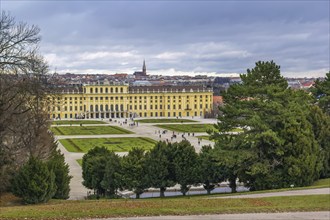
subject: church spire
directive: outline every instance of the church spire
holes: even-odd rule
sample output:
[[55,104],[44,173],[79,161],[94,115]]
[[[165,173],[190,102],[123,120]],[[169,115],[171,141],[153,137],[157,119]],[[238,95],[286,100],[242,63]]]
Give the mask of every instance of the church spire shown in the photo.
[[144,59],[142,70],[143,74],[146,75],[146,66],[145,61]]

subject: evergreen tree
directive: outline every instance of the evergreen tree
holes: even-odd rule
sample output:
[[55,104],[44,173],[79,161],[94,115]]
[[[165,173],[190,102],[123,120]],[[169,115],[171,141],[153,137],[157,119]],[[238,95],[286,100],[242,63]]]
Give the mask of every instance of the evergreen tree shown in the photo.
[[223,177],[222,171],[219,162],[215,156],[213,150],[211,146],[203,146],[200,153],[199,152],[200,170],[200,178],[202,183],[203,181],[203,185],[208,194],[210,194],[213,189],[215,188],[216,184],[224,180]]
[[160,197],[164,197],[166,188],[170,187],[175,185],[175,177],[174,173],[171,168],[172,163],[173,163],[171,155],[173,154],[172,150],[171,143],[167,144],[164,142],[158,142],[155,146],[150,152],[146,154],[145,168],[146,172],[146,179],[148,186],[156,188],[160,188]]
[[140,196],[148,186],[146,180],[146,173],[144,169],[145,165],[145,157],[144,150],[140,148],[131,148],[133,149],[129,151],[128,155],[123,157],[122,163],[123,173],[123,185],[125,189],[132,190],[136,195],[136,199],[140,198]]
[[63,154],[61,154],[60,150],[54,150],[53,154],[48,162],[48,166],[49,170],[53,171],[55,175],[55,184],[57,189],[55,194],[52,198],[59,199],[67,199],[69,198],[70,186],[70,181],[72,177],[72,176],[69,175],[69,168],[68,164],[65,163],[65,159]]
[[[319,162],[318,164],[319,146],[314,135],[311,124],[308,119],[311,108],[311,100],[306,93],[299,91],[294,91],[287,88],[287,82],[280,74],[280,67],[272,62],[257,62],[255,68],[247,71],[247,75],[241,75],[242,83],[231,86],[224,95],[224,99],[225,105],[219,109],[222,113],[216,126],[219,132],[212,134],[216,141],[217,152],[229,152],[228,154],[220,155],[221,160],[227,161],[226,168],[228,176],[236,176],[253,190],[287,187],[292,184],[299,186],[309,185],[317,176],[319,172]],[[243,132],[237,134],[233,134],[229,131],[238,127],[243,128]],[[224,155],[230,156],[225,160]],[[237,162],[230,162],[233,158]],[[237,164],[234,166],[229,166],[232,164]]]
[[83,180],[83,185],[90,189],[93,189],[96,193],[97,197],[101,196],[105,196],[105,190],[102,186],[101,182],[102,182],[104,178],[107,161],[108,158],[110,154],[110,151],[104,147],[96,147],[87,152],[88,153],[83,156],[82,165],[82,174],[84,181]]
[[118,190],[118,189],[122,188],[123,185],[122,180],[122,172],[121,159],[118,155],[113,152],[109,152],[111,153],[108,155],[106,164],[104,177],[101,183],[101,185],[106,191],[107,196],[114,198],[116,194]]
[[324,81],[320,81],[318,78],[316,81],[313,89],[311,90],[314,95],[316,99],[318,104],[323,111],[329,115],[330,115],[330,73],[329,71],[326,75],[325,79]]
[[312,129],[317,142],[320,148],[319,156],[320,168],[321,172],[320,173],[320,178],[329,178],[330,176],[330,115],[328,115],[321,110],[318,106],[314,105],[315,106],[311,106],[311,111],[309,115],[309,120],[312,125]]
[[187,141],[183,141],[179,143],[176,143],[176,150],[174,160],[174,164],[176,180],[181,186],[180,190],[185,197],[186,193],[190,190],[191,185],[197,184],[199,181],[199,176],[200,172],[199,165],[198,156],[193,146]]
[[26,164],[21,167],[17,174],[12,181],[12,190],[13,194],[17,196],[22,198],[25,203],[32,204],[40,203],[49,201],[53,197],[56,192],[55,176],[53,172],[48,170],[48,168],[46,164],[40,160],[33,157],[31,157]]

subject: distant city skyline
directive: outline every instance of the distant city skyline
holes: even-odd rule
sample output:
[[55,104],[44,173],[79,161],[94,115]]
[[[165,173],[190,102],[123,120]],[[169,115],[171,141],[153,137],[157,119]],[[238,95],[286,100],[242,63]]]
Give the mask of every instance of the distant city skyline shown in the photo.
[[147,61],[147,73],[153,75],[205,75],[234,76],[242,73],[246,73],[246,69],[255,67],[255,62],[260,60],[265,61],[274,60],[281,68],[282,74],[286,77],[323,77],[330,68],[330,21],[330,5],[329,0],[300,0],[230,1],[226,0],[212,1],[93,1],[18,1],[0,0],[0,11],[7,11],[19,21],[26,22],[30,25],[34,24],[40,27],[42,39],[40,46],[40,51],[50,65],[50,72],[56,71],[60,73],[92,73],[105,74],[126,73],[131,74],[142,69],[143,60]]

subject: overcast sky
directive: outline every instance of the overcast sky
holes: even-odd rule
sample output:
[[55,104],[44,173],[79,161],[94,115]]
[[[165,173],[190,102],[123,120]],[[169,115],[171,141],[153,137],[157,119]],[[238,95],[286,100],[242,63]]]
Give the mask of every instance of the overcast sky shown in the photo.
[[50,65],[52,71],[78,73],[117,73],[124,72],[130,74],[141,69],[145,58],[148,73],[173,75],[178,74],[199,74],[246,73],[246,68],[253,68],[256,61],[264,61],[273,60],[281,66],[282,74],[288,77],[308,76],[323,76],[329,71],[330,49],[329,0],[300,0],[228,1],[106,1],[55,1],[1,0],[1,10],[8,11],[19,21],[23,21],[40,26],[42,39],[40,50]]

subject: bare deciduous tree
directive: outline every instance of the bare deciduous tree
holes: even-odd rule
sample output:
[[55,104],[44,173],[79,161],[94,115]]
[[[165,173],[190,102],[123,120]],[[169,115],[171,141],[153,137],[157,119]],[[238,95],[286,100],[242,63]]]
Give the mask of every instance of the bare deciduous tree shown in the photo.
[[46,159],[55,147],[53,135],[48,132],[49,123],[46,110],[48,104],[46,92],[48,87],[46,82],[47,78],[48,68],[42,57],[38,53],[38,44],[40,41],[39,28],[35,26],[30,26],[25,23],[17,23],[9,13],[1,12],[0,19],[0,193],[8,187],[11,176],[22,164],[26,162],[31,155],[41,159]]

